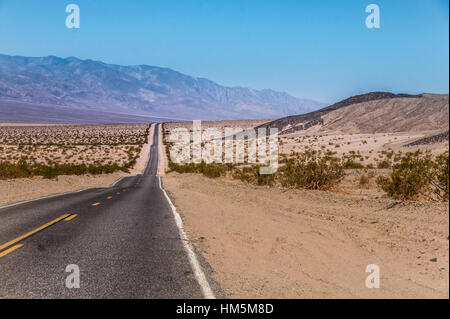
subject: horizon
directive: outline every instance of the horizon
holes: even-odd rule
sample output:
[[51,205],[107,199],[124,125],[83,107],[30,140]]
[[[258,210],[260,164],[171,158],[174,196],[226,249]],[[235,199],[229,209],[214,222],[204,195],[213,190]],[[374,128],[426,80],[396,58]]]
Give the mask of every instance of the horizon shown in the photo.
[[[67,3],[52,1],[31,6],[23,2],[4,0],[0,2],[0,51],[7,55],[33,57],[76,57],[82,60],[92,60],[115,65],[146,65],[170,69],[189,76],[207,79],[228,87],[246,87],[258,90],[269,89],[304,99],[311,99],[326,104],[331,104],[347,97],[374,91],[413,94],[427,93],[448,94],[448,1],[429,1],[425,4],[418,1],[398,1],[394,3],[379,1],[381,25],[379,29],[369,29],[363,24],[368,15],[365,11],[368,2],[341,3],[326,1],[319,4],[286,2],[276,3],[272,1],[239,3],[232,1],[217,3],[172,1],[144,3],[133,1],[126,4],[98,2],[76,1],[81,11],[81,29],[67,29],[64,24],[67,14],[64,10]],[[19,14],[23,19],[15,19]]]

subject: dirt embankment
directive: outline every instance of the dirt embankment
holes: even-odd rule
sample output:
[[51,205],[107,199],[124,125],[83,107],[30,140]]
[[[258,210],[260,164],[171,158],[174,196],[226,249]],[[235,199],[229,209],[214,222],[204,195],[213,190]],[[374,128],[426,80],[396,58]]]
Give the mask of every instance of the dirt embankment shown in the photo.
[[[163,178],[164,185],[174,198],[189,237],[217,273],[217,279],[232,298],[449,298],[449,218],[448,203],[429,203],[397,202],[390,199],[317,191],[291,190],[250,186],[239,181],[224,179],[209,179],[199,175],[170,173]],[[365,287],[366,267],[370,264],[377,264],[380,268],[380,289],[369,289]]]
[[45,179],[41,177],[27,178],[4,180],[0,180],[0,206],[27,200],[30,200],[56,194],[60,194],[90,188],[108,187],[115,181],[120,178],[126,176],[126,174],[121,172],[101,175],[64,176],[60,176],[54,179]]

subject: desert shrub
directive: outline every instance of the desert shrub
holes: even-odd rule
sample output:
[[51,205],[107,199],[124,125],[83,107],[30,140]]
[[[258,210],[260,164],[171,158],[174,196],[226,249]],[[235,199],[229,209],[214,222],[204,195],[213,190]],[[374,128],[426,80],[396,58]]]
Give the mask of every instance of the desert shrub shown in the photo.
[[175,163],[169,160],[168,166],[170,171],[181,173],[200,173],[207,177],[216,178],[225,175],[228,170],[229,170],[229,166],[227,165],[212,163],[209,164],[203,161],[198,164],[193,163],[181,164]]
[[362,174],[360,177],[359,181],[359,185],[365,187],[367,187],[369,183],[369,178],[366,174]]
[[199,165],[199,172],[203,174],[205,176],[211,178],[217,178],[224,175],[225,174],[227,170],[225,165],[214,163],[208,164],[202,161]]
[[[364,165],[361,163],[355,161],[359,156],[354,151],[350,151],[350,155],[344,155],[342,158],[342,163],[344,168],[347,169],[360,169],[364,168]],[[360,161],[362,158],[363,157],[360,157]]]
[[384,160],[377,163],[377,168],[380,169],[387,169],[391,167],[391,165],[390,161],[386,160]]
[[435,191],[434,191],[438,198],[444,201],[449,201],[449,153],[447,152],[436,157],[436,159],[433,165],[433,174],[435,178],[432,181],[433,186],[435,187]]
[[427,193],[433,176],[433,162],[430,154],[424,154],[419,151],[413,153],[409,152],[397,163],[392,167],[392,171],[389,177],[383,177],[381,176],[377,178],[377,183],[391,198],[402,200],[416,200],[419,196]]
[[181,164],[175,163],[169,160],[168,166],[170,171],[178,172],[179,173],[197,173],[196,167],[195,165],[191,163],[187,164]]
[[278,176],[281,184],[286,187],[290,187],[310,189],[315,189],[326,190],[331,188],[340,182],[344,175],[344,168],[340,160],[334,157],[325,155],[324,156],[316,152],[312,151],[299,154],[294,158],[289,159],[286,164],[278,169]]
[[363,164],[353,161],[355,160],[349,159],[345,159],[343,163],[343,167],[346,169],[363,169],[365,166]]
[[233,171],[232,177],[248,183],[257,185],[266,186],[274,186],[276,179],[275,174],[260,174],[260,165],[255,165],[248,167],[238,168]]
[[31,173],[30,169],[25,161],[20,161],[20,162],[16,164],[5,162],[0,162],[0,179],[17,178],[23,178],[30,177]]
[[0,163],[0,179],[25,178],[35,176],[41,176],[48,179],[51,179],[61,175],[77,175],[90,174],[95,175],[112,173],[118,171],[122,171],[127,172],[130,165],[130,163],[120,166],[117,164],[96,165],[92,164],[88,166],[84,164],[62,164],[54,163],[49,165],[39,164],[28,164],[26,161],[22,160],[17,163],[18,164],[3,162]]

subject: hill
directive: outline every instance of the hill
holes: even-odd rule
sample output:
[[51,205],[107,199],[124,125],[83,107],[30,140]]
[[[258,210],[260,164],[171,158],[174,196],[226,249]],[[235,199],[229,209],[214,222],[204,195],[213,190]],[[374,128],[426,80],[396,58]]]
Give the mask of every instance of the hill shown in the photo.
[[449,124],[449,95],[425,94],[418,95],[396,94],[385,92],[372,92],[365,94],[354,96],[319,110],[305,114],[285,117],[260,125],[259,127],[277,127],[280,134],[287,134],[300,131],[358,133],[418,132],[438,130],[448,130]]

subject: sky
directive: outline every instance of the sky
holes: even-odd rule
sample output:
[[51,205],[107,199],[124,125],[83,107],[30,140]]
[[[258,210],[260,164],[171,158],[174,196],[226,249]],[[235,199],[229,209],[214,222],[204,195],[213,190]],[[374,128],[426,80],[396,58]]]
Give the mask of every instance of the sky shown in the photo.
[[[27,0],[0,0],[0,53],[10,55],[75,57],[125,65],[145,64],[170,68],[189,75],[207,78],[225,86],[244,86],[256,89],[268,88],[289,93],[297,97],[314,99],[326,103],[334,102],[352,95],[375,91],[386,91],[408,93],[449,93],[449,0],[370,0],[366,1],[354,0],[206,0],[129,0],[125,1],[87,0]],[[64,9],[72,2],[80,7],[80,29],[68,29],[64,23],[68,14]],[[380,28],[366,28],[366,6],[373,3],[380,7]]]

